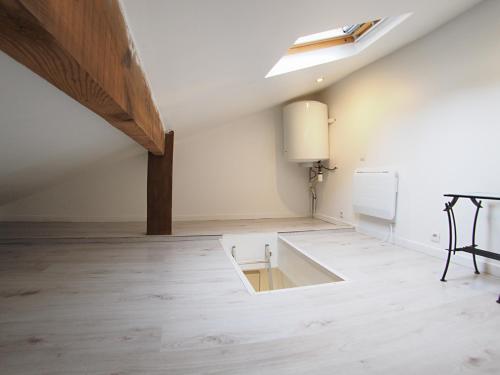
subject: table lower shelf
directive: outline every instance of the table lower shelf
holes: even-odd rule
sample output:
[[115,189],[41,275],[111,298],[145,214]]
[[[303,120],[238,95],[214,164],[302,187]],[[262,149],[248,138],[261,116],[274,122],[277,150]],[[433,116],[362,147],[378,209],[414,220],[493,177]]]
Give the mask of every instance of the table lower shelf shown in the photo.
[[459,252],[460,251],[478,255],[484,257],[497,260],[500,260],[500,253],[490,252],[492,251],[483,250],[473,246],[467,246],[455,249],[455,251]]

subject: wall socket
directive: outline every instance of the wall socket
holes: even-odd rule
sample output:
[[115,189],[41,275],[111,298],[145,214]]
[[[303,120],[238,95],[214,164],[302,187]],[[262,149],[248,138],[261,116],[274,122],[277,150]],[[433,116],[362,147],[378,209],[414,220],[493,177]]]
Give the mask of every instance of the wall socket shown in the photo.
[[344,214],[343,211],[339,211],[341,212],[339,214],[340,218],[344,218]]
[[432,233],[431,236],[431,241],[437,243],[441,242],[440,241],[440,234],[438,233]]

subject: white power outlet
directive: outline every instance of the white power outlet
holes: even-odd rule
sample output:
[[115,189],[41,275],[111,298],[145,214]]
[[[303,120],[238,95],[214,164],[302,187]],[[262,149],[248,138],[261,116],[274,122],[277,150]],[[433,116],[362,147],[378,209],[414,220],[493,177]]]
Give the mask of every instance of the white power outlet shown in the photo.
[[344,218],[344,214],[343,211],[339,211],[341,212],[339,214],[340,218]]
[[438,233],[432,233],[431,237],[431,241],[437,243],[441,242],[440,241],[440,234]]

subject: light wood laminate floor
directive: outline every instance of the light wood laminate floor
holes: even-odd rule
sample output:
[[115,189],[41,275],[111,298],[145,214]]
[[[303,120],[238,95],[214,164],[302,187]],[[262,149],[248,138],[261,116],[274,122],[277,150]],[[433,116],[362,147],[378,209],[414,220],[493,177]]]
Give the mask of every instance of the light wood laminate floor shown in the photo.
[[452,264],[446,284],[439,281],[445,255],[439,259],[382,242],[350,230],[286,233],[287,239],[348,278],[347,282],[259,295],[249,295],[216,239],[182,238],[153,242],[141,241],[129,242],[125,239],[92,242],[40,240],[0,245],[0,371],[1,375],[20,374],[103,374],[399,374],[500,374],[500,305],[495,303],[500,284],[499,279],[485,275],[474,275],[470,269]]
[[[94,222],[79,223],[69,222],[0,222],[0,239],[55,238],[104,238],[127,237],[144,237],[146,230],[146,222],[108,222],[104,223]],[[173,236],[220,235],[230,233],[273,232],[307,231],[345,228],[350,227],[341,223],[333,224],[315,218],[306,217],[300,218],[253,219],[237,220],[182,221],[173,222]]]

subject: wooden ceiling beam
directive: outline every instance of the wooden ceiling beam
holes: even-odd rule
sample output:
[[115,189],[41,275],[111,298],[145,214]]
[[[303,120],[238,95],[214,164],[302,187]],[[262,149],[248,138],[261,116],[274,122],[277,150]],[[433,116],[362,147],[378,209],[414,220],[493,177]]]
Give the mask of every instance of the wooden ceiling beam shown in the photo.
[[0,0],[0,49],[97,114],[140,144],[153,154],[163,155],[165,146],[165,131],[127,29],[126,23],[117,0]]

